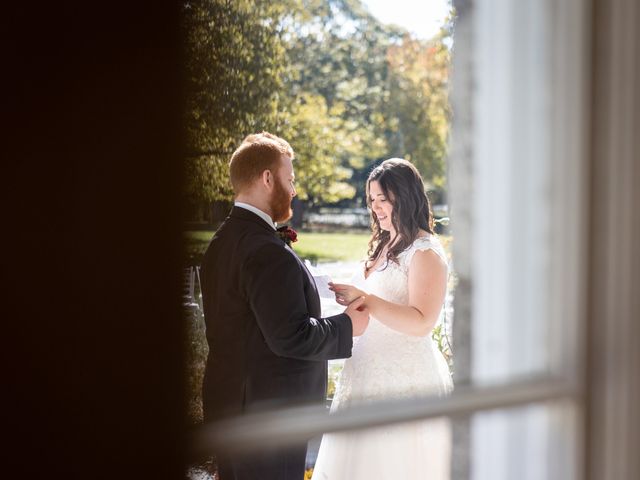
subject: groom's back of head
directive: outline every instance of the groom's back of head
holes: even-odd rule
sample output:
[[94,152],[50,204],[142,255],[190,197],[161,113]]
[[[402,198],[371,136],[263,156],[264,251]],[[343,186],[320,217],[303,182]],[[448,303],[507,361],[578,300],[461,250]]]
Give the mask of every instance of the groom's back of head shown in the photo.
[[229,163],[230,180],[234,191],[236,195],[251,186],[262,174],[266,170],[270,170],[275,173],[279,167],[281,157],[286,156],[293,159],[294,155],[293,149],[287,141],[275,135],[264,132],[247,136],[233,154]]

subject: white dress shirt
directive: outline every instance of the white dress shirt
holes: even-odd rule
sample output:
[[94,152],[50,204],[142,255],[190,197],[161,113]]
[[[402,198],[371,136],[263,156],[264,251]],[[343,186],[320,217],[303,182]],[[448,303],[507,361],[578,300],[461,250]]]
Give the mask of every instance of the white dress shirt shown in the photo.
[[234,205],[238,207],[243,208],[250,211],[254,213],[260,217],[269,225],[276,231],[276,227],[271,217],[266,213],[254,206],[242,202],[234,201]]

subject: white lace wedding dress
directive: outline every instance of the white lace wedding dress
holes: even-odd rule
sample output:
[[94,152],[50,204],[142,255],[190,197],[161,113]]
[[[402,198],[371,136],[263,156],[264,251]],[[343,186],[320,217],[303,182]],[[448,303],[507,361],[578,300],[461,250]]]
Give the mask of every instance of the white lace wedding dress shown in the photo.
[[[447,419],[436,419],[351,432],[324,435],[314,469],[312,480],[443,480],[449,478],[450,448],[450,428]],[[375,401],[427,395],[444,395],[452,390],[452,382],[446,362],[429,335],[425,337],[409,336],[388,328],[372,316],[367,331],[355,341],[352,357],[346,360],[331,407],[332,412]],[[432,249],[447,262],[445,253],[437,237],[429,235],[418,239],[398,257],[399,264],[391,263],[374,271],[365,279],[363,270],[357,274],[353,283],[364,291],[395,303],[408,304],[408,267],[415,251]]]

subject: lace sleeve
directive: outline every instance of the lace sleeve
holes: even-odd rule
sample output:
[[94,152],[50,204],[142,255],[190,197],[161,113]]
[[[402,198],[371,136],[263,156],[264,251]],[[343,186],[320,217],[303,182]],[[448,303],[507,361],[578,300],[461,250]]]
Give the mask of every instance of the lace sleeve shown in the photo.
[[409,249],[405,253],[403,256],[403,266],[408,270],[409,267],[414,255],[418,251],[423,251],[432,250],[444,261],[449,269],[449,263],[445,251],[437,237],[433,236],[428,236],[416,239]]

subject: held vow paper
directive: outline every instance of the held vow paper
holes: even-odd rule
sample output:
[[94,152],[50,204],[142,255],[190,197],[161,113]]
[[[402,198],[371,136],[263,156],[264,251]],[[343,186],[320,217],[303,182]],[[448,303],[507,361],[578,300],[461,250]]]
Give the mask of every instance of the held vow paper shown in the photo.
[[320,269],[312,266],[308,260],[305,260],[305,264],[312,275],[315,281],[316,285],[320,298],[331,299],[336,299],[334,294],[329,288],[329,284],[332,280],[330,276]]

